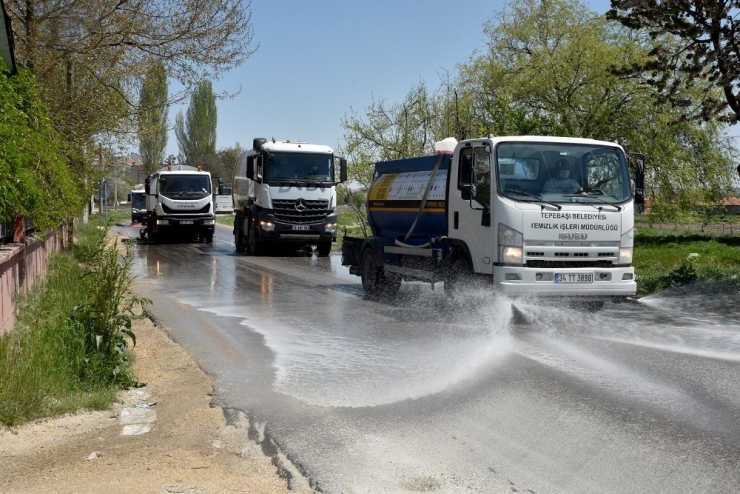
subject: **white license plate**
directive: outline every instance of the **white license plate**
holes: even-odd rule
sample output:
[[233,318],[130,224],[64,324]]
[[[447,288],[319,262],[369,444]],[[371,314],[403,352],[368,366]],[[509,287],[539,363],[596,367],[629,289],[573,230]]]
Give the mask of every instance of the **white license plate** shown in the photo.
[[188,225],[193,224],[193,221],[191,220],[182,220],[181,219],[180,224],[184,225]]
[[292,228],[292,230],[300,230],[302,231],[309,230],[309,226],[305,225],[293,225]]
[[593,283],[593,273],[555,273],[554,278],[555,283]]

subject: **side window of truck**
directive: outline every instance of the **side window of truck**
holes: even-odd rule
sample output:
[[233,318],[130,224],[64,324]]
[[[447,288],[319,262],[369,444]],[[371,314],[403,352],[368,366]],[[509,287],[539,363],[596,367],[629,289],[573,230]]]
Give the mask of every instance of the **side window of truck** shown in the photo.
[[471,179],[473,167],[473,149],[469,147],[461,149],[458,171],[458,189],[461,190],[464,186],[468,186],[472,185]]
[[475,168],[476,172],[475,176],[476,182],[476,199],[482,206],[490,207],[491,179],[490,154],[485,147],[474,147]]

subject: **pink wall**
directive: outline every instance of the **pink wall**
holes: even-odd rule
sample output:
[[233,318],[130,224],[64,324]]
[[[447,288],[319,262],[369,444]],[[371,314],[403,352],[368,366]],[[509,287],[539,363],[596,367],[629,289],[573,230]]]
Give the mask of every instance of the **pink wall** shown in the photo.
[[29,236],[24,244],[19,243],[7,244],[0,246],[0,335],[12,329],[15,321],[14,313],[16,300],[19,295],[25,295],[32,286],[36,278],[45,274],[49,254],[64,248],[68,240],[68,229],[64,226],[57,231],[48,233],[44,241]]

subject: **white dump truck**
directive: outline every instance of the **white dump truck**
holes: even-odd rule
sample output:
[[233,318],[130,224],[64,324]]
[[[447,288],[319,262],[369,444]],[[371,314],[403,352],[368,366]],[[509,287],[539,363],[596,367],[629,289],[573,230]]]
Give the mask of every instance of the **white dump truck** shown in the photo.
[[[266,246],[297,248],[315,246],[318,256],[328,256],[337,234],[337,196],[336,185],[346,180],[346,160],[335,157],[332,147],[295,141],[280,141],[255,138],[251,149],[241,154],[236,163],[232,184],[232,191],[235,217],[233,231],[236,251],[248,250],[252,255],[260,255]],[[337,177],[337,162],[339,166],[339,177]]]
[[[200,167],[194,167],[183,165],[166,166],[150,175],[145,179],[146,226],[140,232],[141,237],[154,241],[158,241],[167,236],[176,236],[212,243],[215,229],[215,216],[212,191],[213,187],[211,174]],[[221,179],[216,177],[219,190],[223,187]]]
[[635,161],[634,186],[626,153],[617,143],[586,139],[538,136],[493,137],[458,141],[449,138],[441,142],[437,155],[375,163],[375,178],[368,193],[367,208],[372,237],[343,239],[341,262],[360,278],[367,293],[394,293],[404,280],[443,282],[446,290],[474,282],[511,297],[569,298],[596,310],[608,299],[622,299],[636,294],[636,282],[632,264],[635,203],[643,203],[644,157]]

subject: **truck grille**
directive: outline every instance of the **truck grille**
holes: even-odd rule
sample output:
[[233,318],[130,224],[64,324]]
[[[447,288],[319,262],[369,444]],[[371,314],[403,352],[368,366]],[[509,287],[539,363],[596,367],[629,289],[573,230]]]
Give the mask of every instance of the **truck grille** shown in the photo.
[[210,210],[210,204],[208,204],[199,210],[189,210],[191,209],[183,210],[174,210],[170,208],[164,204],[162,204],[162,208],[164,213],[169,215],[170,214],[181,214],[185,215],[190,214],[199,214],[208,213]]
[[619,244],[615,242],[603,242],[599,243],[581,242],[532,242],[524,247],[525,265],[529,267],[544,268],[553,268],[608,267],[612,266],[618,261],[619,251]]
[[527,260],[525,264],[526,267],[541,268],[545,269],[582,268],[590,267],[593,268],[607,268],[615,266],[611,261],[554,261],[532,260]]
[[275,220],[283,223],[292,224],[305,224],[320,223],[324,221],[328,213],[329,200],[273,200],[273,212]]

